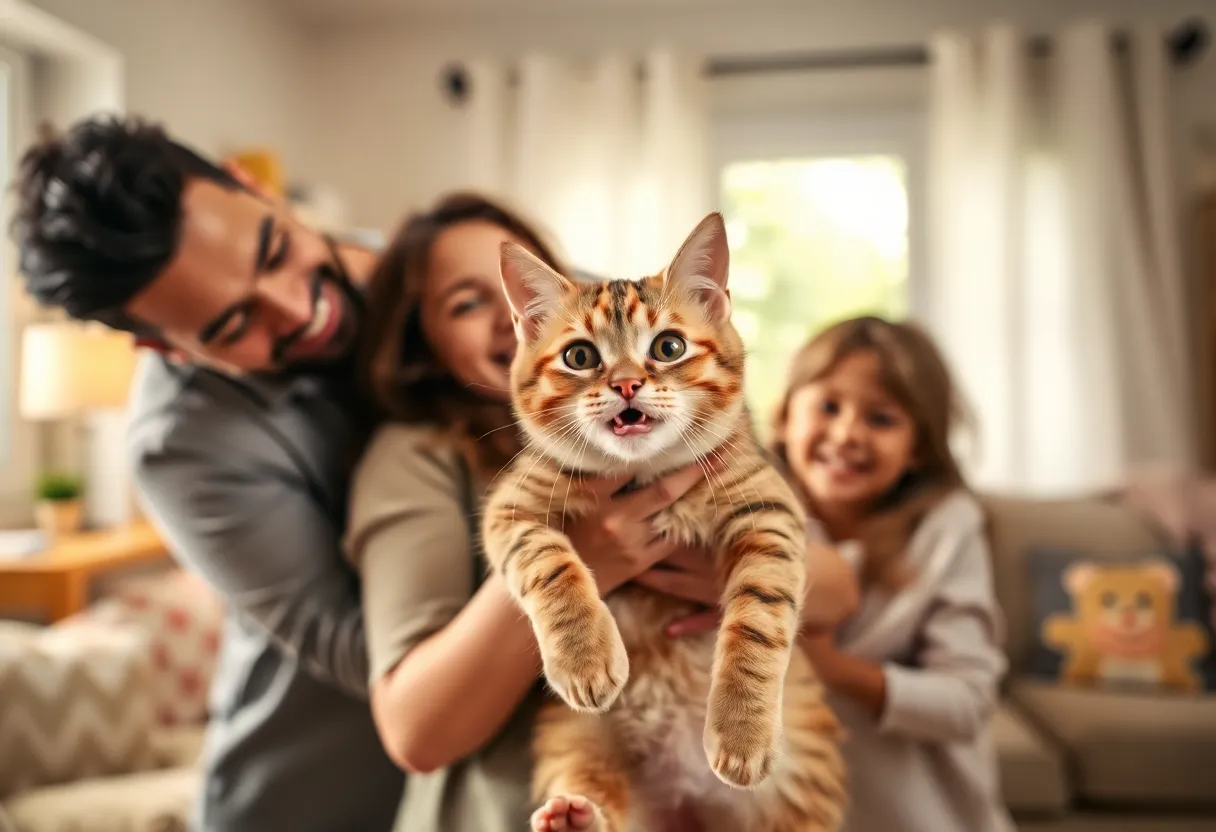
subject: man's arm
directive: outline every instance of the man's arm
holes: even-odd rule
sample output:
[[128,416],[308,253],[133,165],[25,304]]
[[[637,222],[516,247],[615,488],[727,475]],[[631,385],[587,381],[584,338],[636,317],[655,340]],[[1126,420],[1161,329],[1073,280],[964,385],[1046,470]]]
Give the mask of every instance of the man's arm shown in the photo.
[[367,697],[368,661],[357,578],[341,554],[340,531],[310,494],[297,473],[215,444],[207,449],[170,442],[136,449],[133,473],[151,517],[183,563],[206,579],[228,604],[262,626],[277,645],[296,660],[307,673],[362,699]]

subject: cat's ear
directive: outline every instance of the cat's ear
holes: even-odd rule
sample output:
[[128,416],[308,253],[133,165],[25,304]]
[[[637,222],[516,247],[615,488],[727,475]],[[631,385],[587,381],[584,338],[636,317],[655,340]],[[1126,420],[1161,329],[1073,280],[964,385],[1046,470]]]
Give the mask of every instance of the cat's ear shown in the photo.
[[535,337],[540,325],[558,306],[564,293],[573,287],[572,283],[543,262],[521,245],[505,240],[500,247],[500,268],[504,290],[512,312],[518,337],[522,340]]
[[705,307],[714,322],[729,319],[731,307],[727,284],[730,258],[724,222],[720,213],[714,212],[705,217],[684,241],[666,271],[665,280]]

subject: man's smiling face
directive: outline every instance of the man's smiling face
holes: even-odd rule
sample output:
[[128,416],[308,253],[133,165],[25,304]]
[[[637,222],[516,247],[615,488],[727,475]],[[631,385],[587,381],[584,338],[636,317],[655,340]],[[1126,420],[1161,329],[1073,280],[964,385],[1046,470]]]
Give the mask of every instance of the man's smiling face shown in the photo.
[[124,306],[126,313],[157,330],[168,345],[201,362],[233,372],[268,372],[328,365],[348,355],[353,345],[359,317],[359,308],[326,239],[295,221],[283,207],[272,205],[249,191],[194,177],[183,190],[180,234],[175,254],[160,274]]

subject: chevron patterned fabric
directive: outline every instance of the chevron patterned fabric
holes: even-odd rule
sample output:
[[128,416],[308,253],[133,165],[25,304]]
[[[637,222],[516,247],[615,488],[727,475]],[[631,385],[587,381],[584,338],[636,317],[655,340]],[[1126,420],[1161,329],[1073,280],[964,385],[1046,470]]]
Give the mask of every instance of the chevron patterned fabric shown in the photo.
[[135,629],[61,630],[0,622],[0,752],[0,797],[25,789],[87,777],[140,771],[156,766],[152,732],[156,721],[150,683],[152,669],[146,639]]

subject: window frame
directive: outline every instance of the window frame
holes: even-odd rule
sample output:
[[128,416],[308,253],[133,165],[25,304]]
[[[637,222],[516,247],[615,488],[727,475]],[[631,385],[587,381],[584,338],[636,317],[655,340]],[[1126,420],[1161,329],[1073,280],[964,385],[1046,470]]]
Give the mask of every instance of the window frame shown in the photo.
[[924,275],[928,256],[927,101],[923,70],[901,68],[872,70],[824,70],[791,73],[778,77],[768,74],[719,81],[714,85],[711,112],[710,192],[720,201],[722,174],[731,163],[753,160],[889,154],[903,159],[907,169],[908,214],[908,316],[919,317],[926,311]]
[[28,525],[33,503],[31,488],[38,463],[39,426],[22,419],[19,410],[20,357],[22,331],[37,315],[34,305],[23,291],[18,277],[17,252],[7,232],[15,204],[11,184],[21,157],[33,136],[33,100],[31,59],[26,53],[0,42],[0,70],[6,77],[5,89],[0,92],[0,104],[6,106],[4,133],[0,138],[0,150],[5,166],[2,180],[3,194],[0,222],[5,230],[0,236],[0,246],[5,284],[0,292],[0,525],[7,527]]

